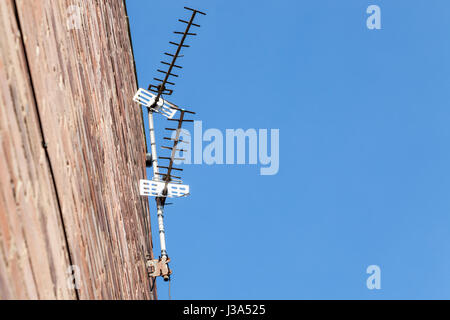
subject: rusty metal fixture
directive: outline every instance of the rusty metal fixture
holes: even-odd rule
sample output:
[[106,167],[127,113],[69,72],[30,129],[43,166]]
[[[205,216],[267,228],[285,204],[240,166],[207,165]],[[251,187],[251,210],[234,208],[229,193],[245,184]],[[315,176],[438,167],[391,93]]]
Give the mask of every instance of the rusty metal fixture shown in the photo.
[[151,277],[156,277],[160,276],[163,277],[164,281],[168,281],[170,280],[170,276],[172,272],[169,267],[170,258],[167,256],[163,256],[158,259],[149,259],[146,264],[147,268],[148,276]]

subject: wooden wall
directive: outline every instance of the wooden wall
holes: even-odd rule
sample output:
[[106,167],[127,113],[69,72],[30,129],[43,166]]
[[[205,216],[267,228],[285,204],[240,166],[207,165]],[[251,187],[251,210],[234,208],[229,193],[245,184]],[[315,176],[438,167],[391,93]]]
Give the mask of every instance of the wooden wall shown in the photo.
[[[138,181],[145,176],[145,143],[141,108],[131,101],[137,87],[126,13],[123,1],[93,0],[0,0],[0,165],[0,299],[154,299],[157,295],[145,272],[145,256],[152,251],[148,206],[147,200],[139,196]],[[68,284],[71,270],[79,271],[78,290],[72,289]]]

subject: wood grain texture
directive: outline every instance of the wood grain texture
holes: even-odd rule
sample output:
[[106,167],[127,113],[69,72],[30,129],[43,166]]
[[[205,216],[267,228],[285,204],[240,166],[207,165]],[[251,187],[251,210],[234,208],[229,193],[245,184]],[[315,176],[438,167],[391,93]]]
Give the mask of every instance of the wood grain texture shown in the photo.
[[[77,295],[82,299],[155,299],[156,295],[146,274],[144,257],[152,251],[147,199],[139,197],[138,180],[145,177],[145,144],[141,108],[131,101],[137,88],[126,14],[123,1],[15,0],[19,24],[15,23],[14,0],[2,0],[0,4],[1,28],[7,30],[8,38],[0,38],[0,87],[1,99],[0,121],[1,153],[5,155],[0,162],[0,245],[0,298],[75,298],[74,291],[67,288],[67,269],[71,263],[80,269],[80,288]],[[78,11],[81,24],[75,29],[69,22]],[[49,161],[46,161],[42,140],[46,141]]]

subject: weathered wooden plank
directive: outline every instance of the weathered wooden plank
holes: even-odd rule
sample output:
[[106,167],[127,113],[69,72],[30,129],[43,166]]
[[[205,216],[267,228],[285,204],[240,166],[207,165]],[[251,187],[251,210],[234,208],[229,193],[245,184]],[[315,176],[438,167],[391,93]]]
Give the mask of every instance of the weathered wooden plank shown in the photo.
[[63,232],[51,177],[42,144],[42,140],[20,34],[14,12],[14,6],[11,0],[0,1],[0,28],[2,32],[0,39],[0,199],[0,299],[16,298],[27,299],[67,299],[75,297],[74,292],[70,290],[66,284],[66,269],[69,265]]
[[[24,126],[10,124],[14,121],[10,109],[21,109],[20,104],[11,98],[7,108],[0,115],[0,129],[3,150],[12,161],[3,161],[0,166],[2,194],[0,216],[1,227],[0,276],[0,297],[52,298],[52,294],[58,298],[73,298],[73,291],[68,291],[66,284],[61,284],[60,273],[67,279],[68,253],[74,265],[80,268],[81,287],[78,292],[81,299],[154,299],[157,293],[149,291],[150,285],[145,268],[145,255],[152,252],[147,200],[139,196],[138,181],[145,176],[145,145],[141,109],[130,101],[137,87],[123,1],[113,1],[15,0],[37,105],[33,105],[32,90],[23,86],[24,79],[19,79],[13,85],[7,75],[1,88],[2,98],[7,95],[8,88],[22,88],[28,114],[38,108],[57,191],[51,189],[50,169],[46,168],[45,153],[40,145],[38,126],[31,132]],[[21,139],[30,144],[29,149],[40,156],[35,169],[27,160],[19,161],[17,151],[24,143]],[[7,245],[12,238],[31,258],[20,257],[10,261]],[[4,195],[9,189],[8,178],[21,187],[25,197],[19,200]],[[12,0],[0,5],[3,25],[14,23],[11,16]],[[11,37],[2,41],[2,58],[9,53],[3,49],[20,42]],[[36,187],[36,179],[45,174],[49,179],[47,189]],[[12,203],[18,203],[25,208],[16,211],[24,216],[12,220]],[[80,12],[80,28],[71,28],[67,21]],[[41,239],[36,244],[22,243],[26,239],[20,232]],[[24,213],[25,209],[32,211],[35,202],[47,215]],[[26,278],[32,267],[50,272]],[[16,179],[18,168],[35,172]],[[58,217],[57,194],[60,201],[62,221],[51,217]],[[22,60],[21,70],[25,79],[28,75],[26,66]],[[35,261],[32,254],[42,252],[43,259]],[[25,217],[32,222],[27,226],[20,225]],[[61,254],[53,257],[58,241]],[[9,61],[0,66],[0,71],[11,66]],[[63,229],[67,237],[68,248],[64,247]],[[27,285],[15,289],[19,280]],[[8,221],[8,228],[3,228],[3,221]],[[11,272],[16,272],[17,278],[12,279]],[[3,290],[3,284],[14,289]],[[46,288],[53,282],[53,291]],[[54,213],[47,214],[50,205]],[[51,234],[52,227],[58,229]]]

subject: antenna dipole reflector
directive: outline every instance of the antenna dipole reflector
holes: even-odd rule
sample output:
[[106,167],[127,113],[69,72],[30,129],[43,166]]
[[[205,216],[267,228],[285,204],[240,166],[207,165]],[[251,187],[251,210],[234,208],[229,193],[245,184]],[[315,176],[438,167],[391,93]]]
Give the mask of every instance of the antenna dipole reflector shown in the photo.
[[[189,24],[189,22],[182,19],[179,19],[180,22],[187,24]],[[196,24],[192,22],[191,25],[197,27],[202,27],[198,24]]]
[[189,195],[189,185],[186,185],[170,183],[167,184],[167,194],[165,195],[163,194],[164,188],[165,190],[166,183],[159,181],[148,180],[140,179],[140,196],[164,197],[173,198],[183,197]]
[[165,78],[160,81],[161,82],[158,86],[152,85],[149,86],[149,90],[156,93],[158,98],[162,95],[170,95],[173,93],[173,89],[167,89],[166,84],[174,85],[175,84],[168,81],[170,76],[177,77],[179,76],[172,74],[172,68],[180,68],[182,67],[176,64],[176,59],[183,56],[180,53],[182,49],[191,47],[189,46],[191,45],[185,44],[185,40],[190,36],[196,36],[197,34],[189,31],[192,26],[197,27],[201,25],[194,23],[197,14],[207,15],[204,12],[194,9],[185,6],[185,9],[192,11],[189,21],[181,19],[178,20],[186,25],[185,31],[175,31],[174,34],[181,35],[181,39],[177,42],[173,41],[168,42],[176,47],[176,52],[173,54],[165,52],[164,54],[172,57],[172,61],[170,62],[161,61],[161,63],[168,66],[168,70],[165,72],[158,69],[157,71],[165,74]]
[[194,12],[199,13],[203,15],[205,15],[207,14],[203,12],[198,10],[187,7],[185,7],[183,8]]
[[161,113],[164,116],[169,119],[173,118],[177,112],[177,110],[172,108],[165,103],[164,99],[159,98],[157,103],[155,104],[156,99],[156,95],[144,89],[140,88],[135,95],[133,99],[136,102],[148,108],[151,108],[153,111]]

